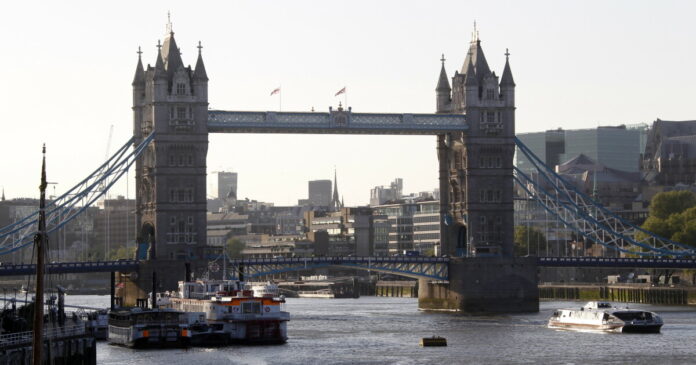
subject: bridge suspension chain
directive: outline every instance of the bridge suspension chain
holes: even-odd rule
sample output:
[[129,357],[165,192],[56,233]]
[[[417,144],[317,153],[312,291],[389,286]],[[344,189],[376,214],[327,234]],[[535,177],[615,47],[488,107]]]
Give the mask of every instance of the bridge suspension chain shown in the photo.
[[[135,141],[135,137],[131,138],[121,147],[105,162],[84,179],[63,194],[47,204],[46,211],[47,230],[49,234],[63,227],[82,213],[109,190],[126,172],[142,153],[154,138],[154,133],[151,133],[129,152],[129,148]],[[0,229],[0,255],[8,254],[30,245],[37,230],[38,210],[13,223]]]
[[563,225],[587,239],[610,249],[633,255],[644,256],[692,256],[696,253],[693,247],[664,238],[643,229],[623,219],[580,191],[573,185],[547,166],[526,146],[519,139],[514,138],[518,149],[534,167],[531,176],[515,167],[513,179],[529,199],[536,201],[547,211],[557,218]]

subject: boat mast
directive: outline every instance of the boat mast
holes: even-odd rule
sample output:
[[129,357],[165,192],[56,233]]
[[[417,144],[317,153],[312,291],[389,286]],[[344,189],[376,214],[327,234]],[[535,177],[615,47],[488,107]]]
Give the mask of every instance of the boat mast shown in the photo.
[[38,225],[38,231],[34,238],[35,252],[37,253],[36,274],[36,280],[33,327],[33,339],[32,343],[33,351],[33,355],[32,364],[37,365],[42,364],[42,355],[43,341],[42,337],[43,331],[43,301],[44,287],[43,283],[44,275],[44,251],[47,243],[45,211],[45,192],[47,184],[46,179],[46,164],[45,160],[46,150],[44,143],[42,151],[43,157],[40,190],[40,199]]

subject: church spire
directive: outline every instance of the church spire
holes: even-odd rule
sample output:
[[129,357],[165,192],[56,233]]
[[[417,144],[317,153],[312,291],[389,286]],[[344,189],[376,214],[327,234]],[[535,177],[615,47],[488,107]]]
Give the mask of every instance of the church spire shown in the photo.
[[335,170],[334,183],[332,200],[330,206],[332,210],[337,210],[342,207],[340,206],[342,205],[340,199],[339,201],[339,197],[337,185],[337,173],[335,168]]
[[0,199],[0,201],[4,201],[6,200],[5,195],[4,186],[2,189],[2,195]]

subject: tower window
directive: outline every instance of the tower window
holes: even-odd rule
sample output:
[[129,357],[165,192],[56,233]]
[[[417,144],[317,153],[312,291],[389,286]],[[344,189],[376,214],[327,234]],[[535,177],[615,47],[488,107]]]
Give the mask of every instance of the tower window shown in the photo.
[[177,83],[176,88],[176,94],[179,95],[185,95],[186,93],[186,84],[184,83]]
[[186,107],[180,106],[176,108],[176,115],[177,119],[186,119],[187,117],[187,112]]
[[486,91],[486,97],[489,101],[490,100],[494,99],[495,94],[494,91],[495,90],[489,89],[487,90]]
[[495,112],[491,111],[488,111],[486,117],[486,121],[489,123],[495,123]]

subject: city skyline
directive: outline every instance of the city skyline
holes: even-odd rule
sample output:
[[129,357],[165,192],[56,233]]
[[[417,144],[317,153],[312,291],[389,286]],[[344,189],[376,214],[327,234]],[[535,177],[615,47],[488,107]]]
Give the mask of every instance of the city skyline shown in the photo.
[[[105,160],[110,126],[114,125],[110,153],[125,142],[132,132],[131,85],[139,45],[143,49],[143,62],[153,64],[157,39],[163,39],[169,8],[185,64],[194,64],[199,39],[210,79],[210,107],[229,110],[278,110],[278,96],[268,94],[281,85],[284,110],[326,111],[346,99],[334,93],[346,86],[348,104],[357,112],[397,112],[430,113],[435,111],[435,90],[442,52],[449,77],[461,67],[476,19],[484,51],[493,70],[502,70],[505,48],[510,48],[510,62],[517,85],[517,132],[522,133],[562,127],[568,129],[653,121],[694,119],[695,74],[688,69],[695,52],[687,48],[694,35],[687,16],[694,11],[691,3],[601,2],[558,4],[552,2],[479,4],[471,2],[411,3],[345,3],[317,4],[309,2],[258,4],[244,1],[225,5],[213,12],[190,8],[186,2],[144,4],[132,15],[127,6],[97,7],[87,2],[70,6],[48,3],[38,7],[17,3],[6,12],[0,25],[3,34],[19,34],[6,40],[7,48],[13,50],[0,60],[1,76],[8,84],[0,93],[5,119],[1,154],[13,157],[3,159],[1,184],[8,199],[37,196],[41,143],[47,142],[49,181],[58,182],[56,193],[64,192]],[[207,172],[226,169],[240,173],[239,196],[289,206],[304,196],[307,181],[331,177],[336,166],[347,205],[362,205],[369,200],[369,189],[402,176],[410,193],[437,188],[437,161],[433,137],[304,135],[211,135]],[[130,188],[121,182],[110,195],[135,196],[130,172]],[[466,13],[461,22],[443,21],[444,13]],[[524,20],[517,16],[519,6],[526,8]],[[667,77],[665,70],[675,70],[675,76]],[[253,29],[254,37],[246,36],[246,29]]]

